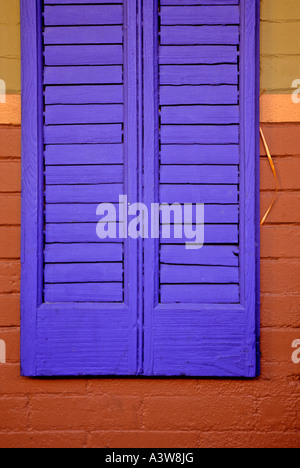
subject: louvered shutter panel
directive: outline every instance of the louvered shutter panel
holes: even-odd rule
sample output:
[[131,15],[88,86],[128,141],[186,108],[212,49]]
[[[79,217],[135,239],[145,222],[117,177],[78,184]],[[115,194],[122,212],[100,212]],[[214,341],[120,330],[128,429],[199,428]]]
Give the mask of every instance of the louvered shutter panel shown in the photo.
[[[145,198],[148,204],[154,199],[162,203],[205,203],[205,245],[200,250],[187,250],[184,244],[188,239],[174,237],[147,242],[145,251],[146,271],[153,271],[145,279],[145,374],[154,375],[223,376],[254,376],[256,372],[256,246],[257,236],[255,169],[257,155],[256,60],[256,33],[255,27],[257,2],[250,0],[160,0],[158,11],[155,2],[146,2],[144,16],[147,20],[144,48],[148,61],[145,74],[146,106],[146,172],[149,183]],[[150,58],[154,48],[154,62]],[[152,137],[156,143],[150,147]]]
[[[90,0],[21,0],[22,34],[23,103],[22,292],[22,374],[29,376],[93,375],[200,376],[254,377],[258,371],[259,237],[258,208],[258,76],[259,64],[258,44],[259,4],[258,0]],[[129,203],[144,202],[151,212],[151,203],[205,204],[204,247],[196,250],[185,249],[186,238],[164,238],[162,220],[159,239],[98,239],[96,232],[98,203],[118,204],[120,195],[127,195]]]
[[[49,0],[42,2],[26,0],[22,3],[23,16],[28,19],[23,31],[24,43],[23,58],[25,69],[30,54],[37,61],[36,96],[31,85],[23,91],[28,107],[28,97],[38,107],[39,134],[30,134],[30,115],[25,119],[24,140],[24,177],[26,188],[23,211],[38,226],[39,238],[35,247],[39,252],[39,258],[32,257],[31,232],[25,241],[25,264],[23,272],[24,309],[32,321],[30,330],[23,340],[23,373],[27,375],[135,374],[137,370],[136,353],[137,249],[135,243],[120,238],[99,240],[96,233],[96,225],[100,218],[96,214],[97,205],[101,203],[118,204],[120,195],[126,194],[131,199],[136,200],[136,177],[132,169],[136,156],[136,109],[130,104],[136,101],[136,55],[127,52],[136,49],[136,6],[134,0],[123,6],[123,1]],[[35,178],[39,178],[38,213],[32,209],[27,196],[36,184]],[[38,145],[38,167],[35,174],[28,171],[28,164],[32,164],[29,145]],[[28,297],[25,288],[32,281],[31,274],[39,277],[33,297]],[[29,353],[30,340],[36,341],[35,349]],[[33,41],[24,41],[29,30]],[[28,18],[35,18],[31,24]]]

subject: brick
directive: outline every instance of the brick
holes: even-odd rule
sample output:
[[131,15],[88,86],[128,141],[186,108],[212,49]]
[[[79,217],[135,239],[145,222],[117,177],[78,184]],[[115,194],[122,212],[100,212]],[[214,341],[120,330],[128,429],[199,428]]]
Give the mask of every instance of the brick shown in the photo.
[[20,366],[16,364],[9,365],[0,365],[0,395],[22,395],[26,394],[35,395],[61,395],[61,396],[70,394],[77,395],[85,395],[86,391],[86,379],[34,379],[21,377],[20,372]]
[[288,432],[263,432],[259,431],[245,432],[237,432],[229,431],[227,432],[216,432],[202,433],[199,435],[198,446],[200,448],[299,448],[300,444],[300,433],[290,431]]
[[300,258],[300,226],[272,226],[264,225],[261,230],[261,257],[264,258],[272,257],[275,258]]
[[281,22],[286,22],[286,20],[291,20],[295,21],[300,19],[300,10],[299,5],[295,4],[294,0],[285,0],[284,5],[281,0],[265,0],[262,2],[261,13],[261,18],[265,21],[272,21],[277,22],[278,20]]
[[255,420],[255,398],[246,395],[240,396],[233,395],[225,397],[217,391],[213,392],[209,392],[203,387],[203,395],[184,397],[159,397],[155,398],[151,397],[144,400],[143,413],[144,426],[149,430],[161,430],[165,431],[176,430],[226,430],[237,428],[240,430],[253,428]]
[[[277,195],[275,204],[274,204],[270,213],[266,221],[266,224],[275,223],[285,224],[290,223],[300,223],[300,194],[298,193],[282,192]],[[261,218],[264,216],[273,200],[274,196],[274,193],[263,192],[260,197],[261,205]]]
[[292,356],[294,349],[292,348],[292,344],[295,340],[300,339],[300,327],[295,329],[261,329],[261,352],[263,361],[286,364],[286,372],[290,371],[290,375],[295,374],[300,374],[300,364],[294,364],[292,361]]
[[[291,86],[295,76],[299,76],[294,72],[297,68],[299,59],[298,55],[277,55],[266,55],[262,56],[262,58],[264,65],[261,70],[260,77],[260,85],[261,89],[265,89],[274,91],[278,94],[285,93],[289,93],[293,92]],[[284,40],[284,37],[279,39]],[[287,43],[289,42],[287,39]]]
[[291,430],[300,430],[300,414],[299,399],[295,399],[282,395],[276,395],[276,404],[274,404],[274,398],[261,398],[258,402],[258,409],[257,430],[284,431],[287,427]]
[[0,162],[0,192],[12,192],[12,193],[21,191],[21,162]]
[[16,262],[0,261],[0,294],[7,293],[20,293],[20,263]]
[[[250,381],[250,385],[243,386],[243,390],[244,395],[250,395],[255,397],[256,401],[262,401],[269,398],[273,399],[274,402],[278,396],[286,398],[295,399],[295,400],[299,397],[299,393],[300,389],[297,389],[294,382],[291,377],[285,374],[283,379],[279,378],[274,372],[272,379],[266,380],[262,378],[258,378]],[[258,412],[258,407],[256,407],[256,412]],[[276,366],[280,367],[281,363]],[[241,385],[241,382],[238,383]]]
[[15,25],[20,24],[19,8],[19,4],[18,0],[11,0],[9,7],[9,8],[5,5],[5,1],[1,0],[2,13],[1,16],[1,24],[6,24]]
[[[265,355],[263,355],[261,361],[261,370],[260,379],[264,381],[272,382],[273,384],[278,385],[278,382],[283,382],[289,385],[296,382],[297,384],[297,379],[299,379],[299,365],[297,366],[290,361],[288,361],[281,363],[270,361],[264,359]],[[276,396],[281,393],[278,389],[274,397],[274,401],[276,401]],[[292,348],[291,350],[291,357],[292,355]]]
[[15,227],[3,228],[0,227],[0,259],[20,259],[21,239],[21,233],[20,228]]
[[[299,172],[300,174],[300,156],[292,158],[283,157],[285,158],[278,158],[274,160],[274,163],[278,179],[279,185],[279,190],[298,190],[300,187]],[[261,158],[261,189],[268,190],[273,190],[275,187],[275,180],[269,162],[266,158]]]
[[109,397],[104,395],[101,397],[70,397],[66,396],[60,397],[32,397],[31,403],[32,411],[31,420],[33,430],[78,430],[82,429],[97,430],[113,429],[120,430],[138,429],[141,425],[141,399],[137,397]]
[[[0,402],[0,431],[20,431],[27,430],[29,425],[28,414],[28,401],[26,397],[10,398],[5,398],[1,397]],[[0,442],[1,445],[1,439]]]
[[88,448],[153,448],[153,449],[157,448],[161,449],[168,448],[196,448],[197,444],[197,432],[187,431],[186,432],[180,431],[176,432],[167,431],[169,432],[155,431],[131,431],[121,432],[123,431],[115,432],[111,431],[109,432],[92,432],[88,437]]
[[[300,154],[300,123],[283,123],[275,124],[262,124],[263,131],[271,153],[274,156],[283,156],[290,155],[292,156]],[[266,152],[261,141],[261,155],[266,157]]]
[[300,264],[300,261],[296,261],[292,260],[290,261],[278,259],[280,260],[261,260],[261,289],[262,293],[281,294],[299,293]]
[[21,199],[20,195],[10,195],[0,195],[0,225],[20,225],[21,221]]
[[285,327],[296,328],[300,328],[300,316],[299,312],[300,308],[300,295],[292,295],[284,294],[283,296],[275,295],[267,295],[263,294],[261,298],[261,323],[262,327],[276,327],[281,328]]
[[19,326],[20,322],[20,296],[16,294],[12,294],[8,295],[0,295],[0,327],[8,327]]
[[7,158],[14,157],[21,158],[21,126],[16,127],[10,126],[0,126],[0,158]]
[[86,436],[84,432],[23,432],[19,433],[0,433],[0,444],[1,448],[77,448],[84,448]]
[[229,397],[233,395],[242,396],[247,393],[249,387],[249,393],[254,384],[252,380],[244,381],[241,387],[239,380],[222,380],[206,379],[204,384],[202,380],[196,379],[170,379],[154,379],[140,380],[137,386],[137,381],[132,379],[87,379],[87,390],[90,395],[106,395],[122,397],[131,395],[136,396],[141,396],[142,398],[151,397],[180,397],[187,398],[196,396],[200,393],[204,399],[212,393],[216,394],[220,392],[225,396]]
[[4,341],[6,345],[6,360],[7,364],[14,363],[20,363],[20,330],[17,328],[0,328],[0,339]]
[[159,395],[164,396],[186,396],[194,394],[197,392],[198,382],[196,379],[182,380],[178,380],[175,387],[173,379],[153,380],[140,380],[138,386],[136,381],[131,379],[107,379],[103,380],[93,379],[87,380],[87,388],[89,393],[95,395],[112,395],[120,397],[133,396],[139,396],[143,398],[147,396],[155,396]]

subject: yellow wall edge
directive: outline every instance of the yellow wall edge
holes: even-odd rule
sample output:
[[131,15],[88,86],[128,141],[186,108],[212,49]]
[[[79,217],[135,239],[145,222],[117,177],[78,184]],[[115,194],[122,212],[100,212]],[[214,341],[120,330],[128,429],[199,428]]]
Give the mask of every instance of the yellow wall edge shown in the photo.
[[[263,94],[260,99],[261,115],[261,122],[266,123],[298,122],[300,122],[300,104],[295,104],[292,99],[292,95],[280,94]],[[21,125],[21,96],[18,94],[11,94],[6,96],[6,103],[0,103],[0,125]]]
[[293,102],[291,94],[266,94],[261,96],[260,103],[260,118],[261,122],[266,123],[298,122],[300,122],[300,105]]
[[18,94],[7,94],[6,97],[6,103],[0,103],[0,125],[21,125],[21,96]]

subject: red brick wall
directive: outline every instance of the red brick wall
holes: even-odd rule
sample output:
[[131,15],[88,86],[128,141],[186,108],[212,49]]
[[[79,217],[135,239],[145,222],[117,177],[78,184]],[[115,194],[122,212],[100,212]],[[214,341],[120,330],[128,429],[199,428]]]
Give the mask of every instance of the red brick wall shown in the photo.
[[[253,381],[227,380],[156,380],[104,379],[33,380],[19,377],[19,345],[20,323],[19,318],[20,266],[20,127],[0,126],[0,338],[7,344],[7,364],[0,364],[0,447],[175,447],[300,447],[300,365],[292,362],[292,342],[300,337],[300,294],[299,289],[300,267],[300,179],[300,124],[265,124],[264,131],[274,157],[280,184],[280,190],[276,203],[262,231],[261,271],[262,277],[261,343],[262,359],[262,376]],[[272,200],[274,184],[272,173],[262,148],[261,169],[261,202],[263,215]]]

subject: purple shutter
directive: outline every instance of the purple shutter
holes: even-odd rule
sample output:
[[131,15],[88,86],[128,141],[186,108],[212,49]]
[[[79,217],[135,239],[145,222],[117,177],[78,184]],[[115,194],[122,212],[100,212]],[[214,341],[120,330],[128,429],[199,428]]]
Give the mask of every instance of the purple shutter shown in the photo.
[[[22,312],[22,374],[29,376],[91,375],[242,376],[251,377],[257,374],[258,300],[258,161],[258,20],[259,2],[254,0],[113,0],[109,2],[98,0],[21,0],[23,93]],[[162,238],[142,241],[116,239],[101,241],[96,237],[96,206],[102,202],[117,203],[121,194],[128,195],[128,202],[142,201],[150,207],[150,203],[205,203],[205,246],[199,250],[186,250],[183,240]]]
[[22,304],[23,329],[22,348],[22,371],[24,375],[68,375],[137,374],[137,331],[136,327],[137,293],[137,243],[118,239],[100,241],[96,234],[96,207],[100,202],[118,203],[119,195],[126,194],[133,200],[137,200],[137,188],[135,170],[137,130],[136,106],[132,105],[136,100],[136,6],[134,0],[123,6],[122,0],[109,1],[23,0],[22,5],[23,56],[23,241]]
[[144,51],[148,59],[145,64],[145,126],[146,180],[145,199],[149,205],[153,199],[162,203],[205,203],[205,246],[199,250],[186,250],[182,239],[163,239],[146,242],[145,253],[145,271],[149,272],[145,279],[145,375],[226,376],[255,376],[257,372],[257,309],[258,275],[256,262],[258,252],[257,209],[258,115],[257,56],[258,1],[249,0],[207,0],[202,2],[190,0],[160,0],[159,16],[157,12],[157,0],[150,0],[145,3]]

